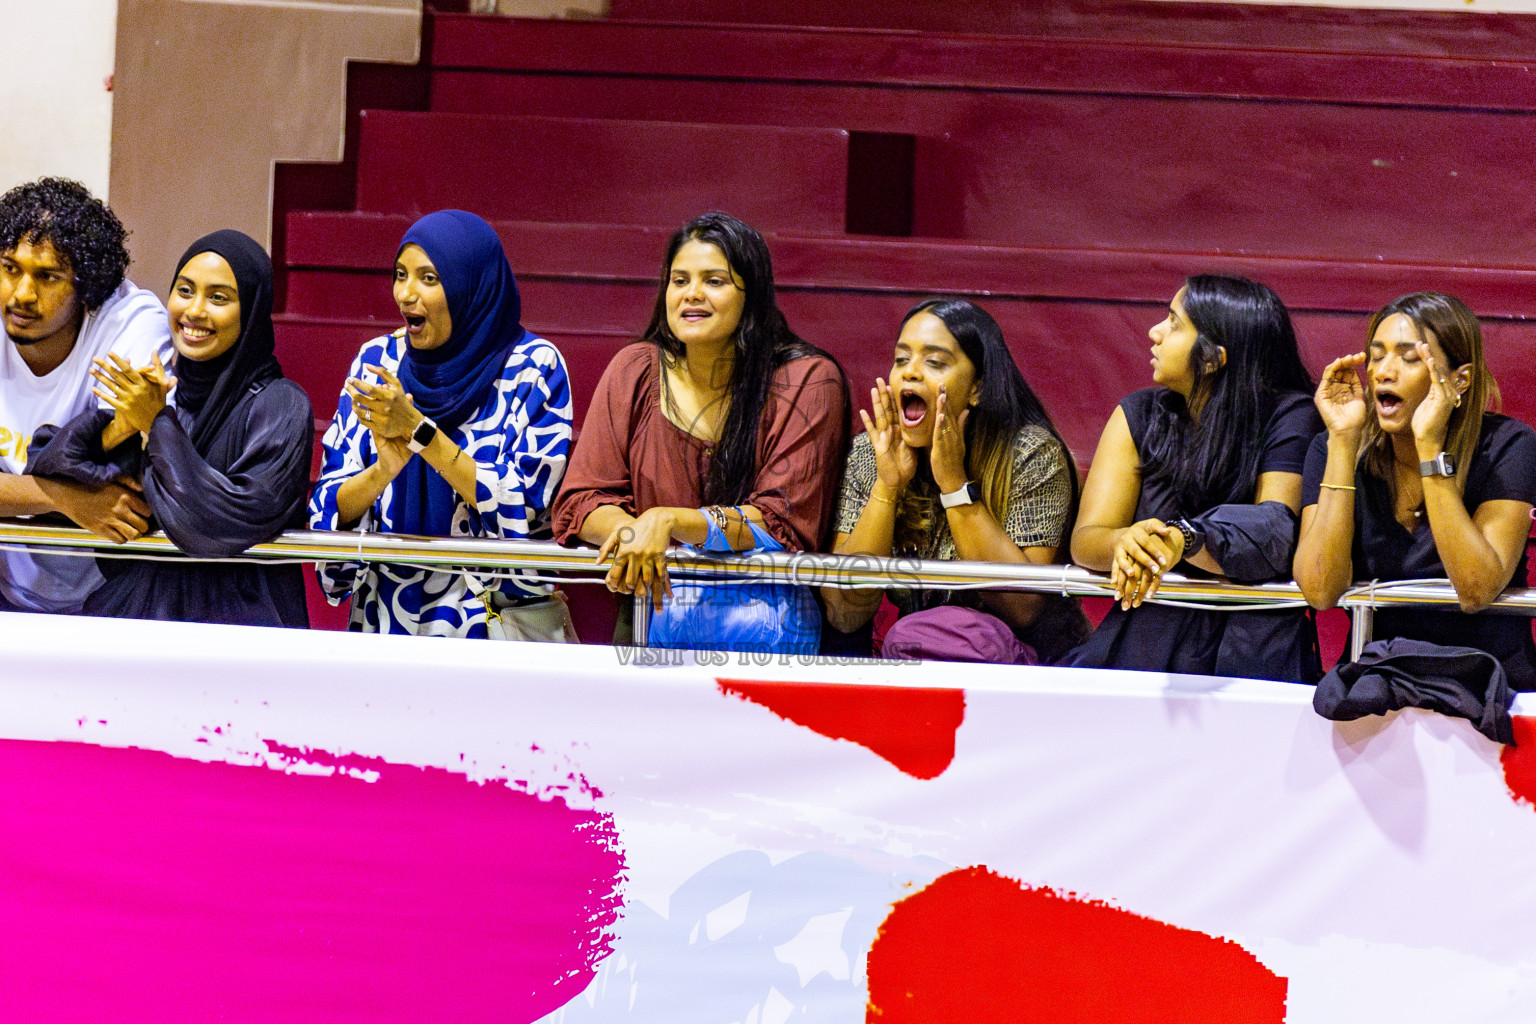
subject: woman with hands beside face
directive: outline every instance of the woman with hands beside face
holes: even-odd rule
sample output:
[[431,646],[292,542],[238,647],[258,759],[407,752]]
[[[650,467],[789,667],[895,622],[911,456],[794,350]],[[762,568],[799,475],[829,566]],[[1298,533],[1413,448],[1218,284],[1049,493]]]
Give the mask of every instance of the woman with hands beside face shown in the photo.
[[[1536,497],[1536,432],[1525,424],[1487,410],[1498,402],[1498,387],[1485,363],[1480,324],[1463,302],[1441,293],[1414,293],[1389,303],[1372,318],[1366,351],[1335,359],[1326,369],[1314,399],[1327,429],[1311,445],[1305,469],[1300,536],[1294,567],[1296,581],[1314,607],[1332,607],[1356,579],[1389,580],[1449,577],[1466,613],[1484,608],[1510,583],[1524,584],[1532,502]],[[1454,612],[1385,609],[1375,612],[1373,634],[1377,640],[1403,636],[1449,646],[1472,647],[1490,652],[1504,664],[1512,689],[1536,690],[1536,651],[1525,618],[1465,615]]]
[[[519,292],[498,236],[479,216],[450,209],[427,215],[407,230],[396,256],[393,295],[406,327],[365,344],[353,363],[325,439],[323,468],[308,509],[314,529],[359,529],[412,535],[528,539],[549,537],[549,506],[564,471],[571,438],[571,394],[563,360],[554,346],[522,328]],[[514,635],[526,639],[572,639],[564,606],[544,583],[384,564],[325,563],[317,567],[322,589],[334,604],[351,597],[351,630],[468,637]]]
[[1065,664],[1312,682],[1321,675],[1314,625],[1303,611],[1216,612],[1149,604],[1166,572],[1225,576],[1244,583],[1283,578],[1290,572],[1306,447],[1320,426],[1310,399],[1312,382],[1300,360],[1288,312],[1270,288],[1239,278],[1204,275],[1189,278],[1170,304],[1167,318],[1150,330],[1154,386],[1123,399],[1104,431],[1087,479],[1071,546],[1075,562],[1109,574],[1118,600],[1087,644],[1067,656]]
[[[859,411],[866,431],[854,440],[843,478],[833,550],[838,554],[1035,564],[1056,562],[1076,498],[1076,472],[1069,453],[1009,352],[995,319],[971,302],[955,299],[930,299],[908,311],[896,343],[890,382],[878,378],[870,393],[872,412]],[[1088,624],[1078,601],[1029,593],[822,589],[829,625],[847,634],[869,623],[883,596],[889,596],[903,615],[886,635],[883,651],[887,656],[1026,663],[1055,657],[1088,636]]]
[[[116,355],[94,362],[95,391],[111,408],[87,413],[56,432],[43,433],[29,472],[70,477],[96,483],[113,479],[139,486],[156,522],[182,551],[201,557],[228,558],[302,523],[312,448],[313,418],[308,397],[284,376],[273,352],[271,263],[259,243],[236,231],[220,231],[196,241],[181,258],[167,303],[175,355],[172,366],[134,367]],[[301,571],[298,565],[194,564],[105,559],[98,564],[106,582],[85,602],[86,613],[126,617],[300,627],[309,625]]]

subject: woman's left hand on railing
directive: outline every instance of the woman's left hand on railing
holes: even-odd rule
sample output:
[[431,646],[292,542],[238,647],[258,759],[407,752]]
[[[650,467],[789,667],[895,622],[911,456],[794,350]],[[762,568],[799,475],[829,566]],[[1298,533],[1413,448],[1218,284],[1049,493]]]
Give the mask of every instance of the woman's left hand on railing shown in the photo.
[[1184,546],[1183,533],[1177,528],[1154,518],[1135,523],[1121,531],[1114,544],[1109,581],[1123,610],[1134,608],[1155,595],[1163,574],[1180,561]]
[[611,592],[649,596],[655,609],[660,612],[664,601],[672,592],[666,565],[666,553],[672,542],[676,521],[674,509],[659,507],[647,510],[638,517],[613,529],[600,547],[596,561],[600,564],[611,559],[612,565],[604,581]]

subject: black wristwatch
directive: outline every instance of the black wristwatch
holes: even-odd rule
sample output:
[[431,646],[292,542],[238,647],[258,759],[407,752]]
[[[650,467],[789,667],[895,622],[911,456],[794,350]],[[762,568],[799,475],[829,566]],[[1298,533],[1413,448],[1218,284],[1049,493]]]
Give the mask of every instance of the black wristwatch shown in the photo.
[[1181,518],[1173,524],[1183,535],[1184,542],[1183,559],[1188,559],[1198,554],[1203,548],[1205,541],[1205,536],[1186,518]]
[[408,448],[414,453],[420,453],[431,443],[438,433],[438,426],[430,419],[424,416],[408,440]]

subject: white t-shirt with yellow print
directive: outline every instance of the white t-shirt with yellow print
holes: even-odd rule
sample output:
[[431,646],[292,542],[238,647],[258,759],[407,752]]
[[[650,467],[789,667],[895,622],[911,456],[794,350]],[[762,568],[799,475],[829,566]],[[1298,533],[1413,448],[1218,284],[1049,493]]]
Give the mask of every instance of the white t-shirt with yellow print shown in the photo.
[[[92,392],[94,382],[90,372],[93,358],[115,351],[135,366],[149,366],[151,354],[158,352],[162,362],[169,364],[172,349],[166,309],[153,293],[124,281],[98,310],[85,316],[74,348],[59,366],[44,376],[35,376],[21,357],[14,342],[0,332],[0,472],[21,473],[25,468],[28,444],[38,428],[46,424],[61,425],[101,403]],[[5,551],[0,566],[0,597],[11,606],[46,612],[75,612],[102,580],[91,557],[38,555],[23,551]]]

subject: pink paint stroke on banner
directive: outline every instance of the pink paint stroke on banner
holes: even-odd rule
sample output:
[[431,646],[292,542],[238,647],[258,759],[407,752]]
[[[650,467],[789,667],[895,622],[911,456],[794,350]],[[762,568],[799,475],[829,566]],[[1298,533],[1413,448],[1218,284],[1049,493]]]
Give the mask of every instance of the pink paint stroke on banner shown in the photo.
[[307,774],[85,744],[0,741],[0,1020],[201,1022],[221,1020],[302,1022],[535,1021],[582,992],[612,945],[625,859],[610,816],[438,769],[305,753],[302,760],[336,768],[331,774]]

